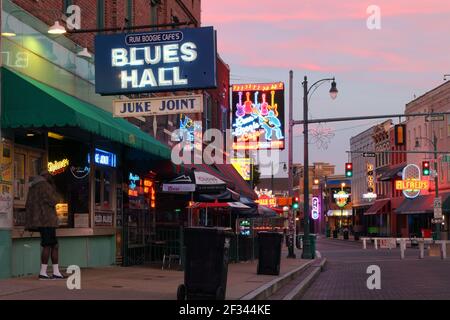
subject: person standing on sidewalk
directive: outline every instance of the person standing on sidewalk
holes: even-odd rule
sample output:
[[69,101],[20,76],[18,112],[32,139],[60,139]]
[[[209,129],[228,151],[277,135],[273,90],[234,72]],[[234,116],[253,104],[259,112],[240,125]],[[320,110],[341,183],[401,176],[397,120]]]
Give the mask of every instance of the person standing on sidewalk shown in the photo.
[[[48,171],[44,170],[31,181],[26,202],[26,219],[25,230],[39,231],[41,235],[41,244],[42,248],[41,257],[41,268],[39,276],[39,280],[58,279],[66,278],[60,273],[58,263],[59,254],[58,249],[58,242],[56,236],[56,229],[58,226],[58,220],[55,207],[58,202],[58,196],[51,176]],[[47,267],[50,256],[52,261],[53,271],[52,278],[47,273]]]

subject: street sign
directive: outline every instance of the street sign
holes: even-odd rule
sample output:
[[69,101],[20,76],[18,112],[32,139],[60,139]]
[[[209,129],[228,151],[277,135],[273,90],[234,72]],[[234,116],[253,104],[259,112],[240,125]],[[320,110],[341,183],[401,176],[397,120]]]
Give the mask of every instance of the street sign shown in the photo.
[[432,207],[436,208],[440,208],[442,205],[442,201],[441,199],[443,198],[439,197],[435,197],[437,198],[434,198],[434,206]]
[[438,197],[434,199],[434,218],[439,219],[443,218],[442,217],[442,201],[441,197]]
[[435,121],[444,121],[444,115],[433,115],[431,116],[426,116],[425,119],[426,122]]
[[364,152],[363,155],[363,157],[374,157],[377,155],[373,152]]

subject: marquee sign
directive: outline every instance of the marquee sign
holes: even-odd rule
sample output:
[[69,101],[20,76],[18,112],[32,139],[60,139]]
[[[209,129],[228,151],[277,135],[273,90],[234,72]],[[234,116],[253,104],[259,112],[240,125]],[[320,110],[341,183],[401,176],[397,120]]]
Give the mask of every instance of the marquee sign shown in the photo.
[[213,27],[204,27],[200,28],[190,28],[175,30],[138,33],[127,33],[103,35],[95,35],[95,50],[96,54],[95,65],[95,77],[96,93],[104,95],[114,95],[132,93],[141,93],[216,88],[216,34]]
[[233,85],[232,90],[232,123],[233,149],[239,150],[278,149],[284,149],[285,144],[284,127],[284,85],[281,81],[277,83],[249,84]]
[[141,116],[162,115],[186,113],[199,113],[203,112],[203,95],[189,95],[187,96],[178,96],[162,97],[142,99],[129,99],[113,100],[113,117],[136,117]]

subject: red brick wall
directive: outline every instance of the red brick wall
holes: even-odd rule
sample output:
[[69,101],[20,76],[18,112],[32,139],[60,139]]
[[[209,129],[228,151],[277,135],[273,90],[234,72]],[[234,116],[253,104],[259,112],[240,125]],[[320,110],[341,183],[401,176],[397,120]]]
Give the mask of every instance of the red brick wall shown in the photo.
[[[50,26],[59,18],[60,24],[63,11],[63,0],[48,0],[36,2],[35,0],[13,0],[13,2],[45,23]],[[127,16],[127,0],[104,0],[105,5],[104,14],[105,28],[123,27]],[[80,6],[81,10],[81,29],[97,29],[97,0],[73,0],[72,4]],[[171,23],[171,14],[176,15],[180,21],[188,21],[189,17],[178,4],[176,0],[162,0],[162,4],[158,6],[158,23]],[[151,20],[151,9],[150,0],[133,0],[132,12],[133,18],[133,25],[149,25],[157,22]],[[66,35],[82,47],[88,47],[91,52],[94,52],[93,42],[95,33],[84,33],[80,34]],[[180,0],[198,21],[200,21],[200,12],[201,0]]]

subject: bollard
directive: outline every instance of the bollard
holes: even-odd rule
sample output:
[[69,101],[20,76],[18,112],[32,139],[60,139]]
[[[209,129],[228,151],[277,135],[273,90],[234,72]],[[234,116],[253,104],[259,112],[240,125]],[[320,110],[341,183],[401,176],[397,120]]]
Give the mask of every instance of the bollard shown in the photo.
[[367,249],[366,244],[366,240],[368,239],[364,238],[363,239],[363,249]]
[[441,259],[445,259],[447,258],[446,245],[446,241],[443,241],[441,244]]
[[405,258],[406,242],[403,240],[402,239],[400,243],[401,259],[403,260]]
[[419,259],[424,259],[424,243],[425,242],[421,241],[419,243]]
[[377,238],[374,239],[375,250],[378,250],[378,247]]

